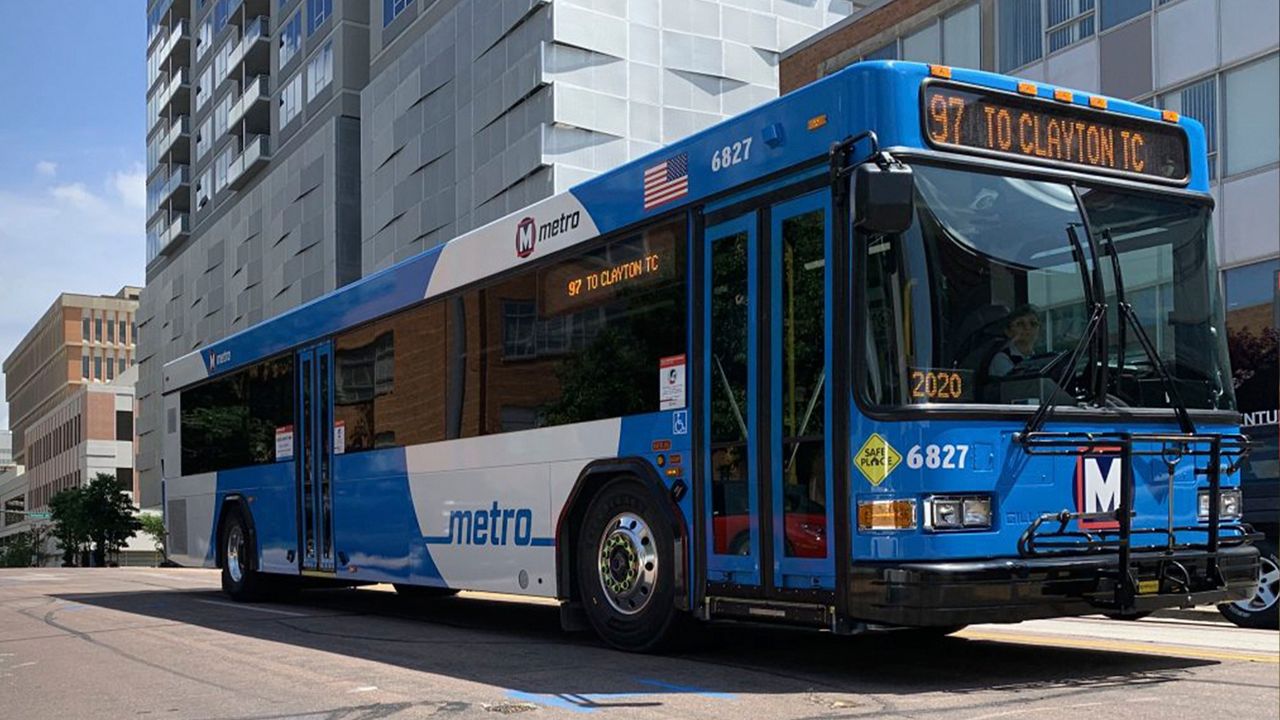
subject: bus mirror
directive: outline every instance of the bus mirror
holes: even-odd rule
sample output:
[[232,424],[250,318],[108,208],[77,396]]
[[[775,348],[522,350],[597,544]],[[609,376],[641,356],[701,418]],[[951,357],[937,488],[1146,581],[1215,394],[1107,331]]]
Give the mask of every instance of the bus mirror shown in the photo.
[[854,175],[854,187],[855,227],[865,232],[877,234],[891,234],[904,232],[911,224],[914,216],[914,192],[913,173],[909,166],[896,162],[881,166],[874,162],[868,162],[857,166]]

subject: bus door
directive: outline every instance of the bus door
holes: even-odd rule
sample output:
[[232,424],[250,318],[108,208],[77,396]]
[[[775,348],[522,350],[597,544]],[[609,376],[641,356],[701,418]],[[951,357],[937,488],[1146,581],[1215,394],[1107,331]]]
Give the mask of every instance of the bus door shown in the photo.
[[332,353],[329,343],[325,342],[299,351],[298,357],[297,422],[296,434],[298,451],[297,474],[301,568],[303,572],[331,573],[335,571],[332,523],[332,440],[333,436],[332,405]]
[[826,306],[832,283],[828,269],[831,246],[829,189],[825,188],[725,219],[712,215],[704,236],[705,260],[703,310],[703,430],[708,450],[703,456],[708,595],[780,597],[794,590],[831,590],[834,586],[831,502],[830,382],[831,322]]

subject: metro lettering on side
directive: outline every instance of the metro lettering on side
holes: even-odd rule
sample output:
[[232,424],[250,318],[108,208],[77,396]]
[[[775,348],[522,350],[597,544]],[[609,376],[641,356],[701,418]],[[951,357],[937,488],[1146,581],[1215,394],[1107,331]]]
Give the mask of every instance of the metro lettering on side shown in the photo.
[[455,510],[449,511],[447,535],[425,537],[427,544],[476,545],[504,546],[509,545],[525,546],[541,543],[534,542],[532,535],[533,512],[529,508],[502,508],[495,500],[489,509]]

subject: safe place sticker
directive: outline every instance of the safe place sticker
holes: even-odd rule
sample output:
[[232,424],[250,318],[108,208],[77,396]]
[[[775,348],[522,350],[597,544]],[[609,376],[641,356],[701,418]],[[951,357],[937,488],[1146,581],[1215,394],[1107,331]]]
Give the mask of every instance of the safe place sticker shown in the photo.
[[883,437],[876,433],[872,433],[855,455],[854,464],[869,482],[874,486],[879,486],[901,462],[901,456]]

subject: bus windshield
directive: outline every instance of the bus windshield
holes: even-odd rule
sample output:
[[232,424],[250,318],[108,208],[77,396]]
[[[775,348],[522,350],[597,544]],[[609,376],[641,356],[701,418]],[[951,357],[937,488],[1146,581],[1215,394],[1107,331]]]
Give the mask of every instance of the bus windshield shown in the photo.
[[[1188,409],[1234,409],[1207,204],[1099,187],[1078,187],[1079,198],[1068,184],[916,164],[916,218],[903,234],[860,237],[860,290],[865,332],[864,397],[880,408],[926,404],[1055,405],[1166,408],[1173,406],[1157,368],[1117,309],[1120,299],[1128,302]],[[1105,357],[1092,342],[1071,371],[1066,367],[1088,324],[1094,302],[1107,303]],[[1105,395],[1090,391],[1105,363]],[[1095,297],[1094,258],[1102,278],[1102,297]]]

